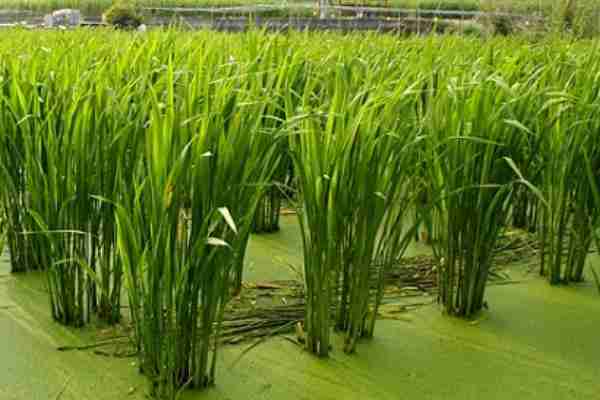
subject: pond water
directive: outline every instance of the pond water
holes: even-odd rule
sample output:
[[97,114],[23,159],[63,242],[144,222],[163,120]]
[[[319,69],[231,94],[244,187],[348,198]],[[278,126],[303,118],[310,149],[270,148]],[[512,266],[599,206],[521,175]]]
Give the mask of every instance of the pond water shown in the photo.
[[[359,344],[357,355],[346,356],[335,343],[331,359],[317,359],[293,344],[280,338],[271,339],[242,355],[248,344],[222,347],[216,386],[206,393],[186,392],[182,399],[255,399],[292,400],[311,399],[328,400],[351,399],[395,400],[399,399],[488,400],[538,399],[542,400],[597,399],[600,392],[600,297],[591,283],[568,287],[550,287],[544,279],[526,273],[525,267],[513,266],[508,272],[521,283],[489,287],[487,298],[490,309],[477,320],[469,322],[443,316],[435,305],[419,308],[398,321],[384,320],[378,322],[374,341]],[[65,328],[51,321],[43,281],[39,274],[9,275],[5,257],[0,263],[0,396],[2,400],[53,399],[60,395],[60,400],[116,400],[145,398],[146,381],[137,371],[134,358],[118,359],[94,355],[92,351],[58,352],[56,346],[88,343],[98,332],[90,328],[78,329]],[[253,282],[292,278],[302,263],[302,249],[298,226],[294,216],[284,216],[280,233],[252,236],[248,253],[246,280]],[[410,255],[428,253],[428,247],[420,245],[409,248]]]

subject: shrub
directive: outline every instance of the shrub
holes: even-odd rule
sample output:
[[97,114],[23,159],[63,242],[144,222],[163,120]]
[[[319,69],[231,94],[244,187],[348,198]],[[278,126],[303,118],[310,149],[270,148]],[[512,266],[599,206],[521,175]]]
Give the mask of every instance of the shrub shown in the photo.
[[116,1],[103,15],[103,21],[108,24],[120,28],[137,28],[142,22],[142,17],[138,12],[134,4],[130,2]]
[[498,35],[507,36],[514,32],[514,27],[513,22],[510,16],[500,14],[496,14],[491,17],[491,25],[492,23],[494,33]]

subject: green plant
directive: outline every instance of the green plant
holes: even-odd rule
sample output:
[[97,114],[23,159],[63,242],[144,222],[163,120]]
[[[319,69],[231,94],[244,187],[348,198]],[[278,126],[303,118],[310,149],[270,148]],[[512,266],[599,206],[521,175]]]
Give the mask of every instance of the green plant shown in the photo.
[[483,31],[481,27],[477,24],[467,24],[464,29],[462,33],[466,36],[480,37],[483,36]]
[[[125,268],[130,301],[143,372],[152,379],[156,395],[171,398],[185,386],[206,387],[214,382],[217,352],[216,337],[224,307],[237,284],[238,266],[243,264],[243,257],[256,207],[277,166],[279,155],[276,151],[276,132],[263,124],[264,110],[269,104],[270,85],[279,82],[277,76],[264,82],[255,78],[262,75],[263,62],[269,57],[269,48],[261,50],[256,42],[255,50],[262,56],[249,63],[224,63],[224,53],[203,53],[204,63],[195,64],[191,73],[179,74],[174,63],[170,61],[164,74],[151,83],[147,90],[152,94],[143,155],[137,166],[133,193],[123,193],[124,201],[120,202],[118,215],[119,247]],[[221,74],[229,77],[225,82]]]
[[[302,93],[302,114],[292,119],[295,107],[289,102],[290,144],[301,202],[298,212],[303,237],[305,286],[307,293],[307,305],[305,321],[307,350],[322,356],[328,355],[330,344],[330,330],[334,320],[337,329],[345,333],[344,352],[354,352],[358,338],[372,336],[383,288],[382,280],[385,268],[403,254],[411,234],[405,218],[413,198],[410,190],[417,138],[411,120],[395,117],[413,109],[416,97],[409,95],[403,79],[388,85],[379,78],[390,72],[379,63],[365,64],[344,58],[350,53],[342,53],[336,67],[322,74],[313,71]],[[324,97],[330,101],[315,104],[314,99]],[[367,77],[369,83],[363,86],[361,77]]]
[[253,31],[235,35],[207,32],[155,31],[142,37],[121,31],[34,32],[7,29],[0,44],[0,196],[14,270],[44,268],[48,281],[52,316],[63,323],[79,326],[96,317],[112,323],[122,318],[120,300],[125,288],[142,370],[151,380],[155,394],[172,397],[187,386],[205,387],[215,381],[221,312],[231,295],[242,288],[244,254],[261,199],[274,184],[287,192],[285,158],[292,155],[305,257],[304,275],[308,305],[305,323],[308,349],[324,356],[329,352],[331,327],[344,333],[344,351],[353,352],[360,338],[373,336],[385,269],[400,258],[419,221],[430,225],[434,253],[440,261],[440,300],[448,313],[472,317],[484,304],[486,276],[493,263],[493,249],[499,233],[511,223],[523,223],[543,238],[541,261],[552,282],[580,281],[589,246],[597,244],[600,163],[598,101],[599,60],[594,42],[550,38],[534,44],[521,37],[478,39],[454,36],[398,39],[390,35],[291,32],[285,36]]
[[135,28],[142,24],[143,19],[141,15],[138,11],[136,5],[132,2],[125,0],[117,0],[113,5],[102,14],[103,22],[118,28]]
[[[2,212],[6,219],[6,232],[12,272],[22,272],[28,269],[36,269],[41,267],[34,259],[36,238],[22,234],[31,226],[31,218],[27,212],[28,204],[28,199],[25,163],[25,147],[24,138],[31,134],[32,124],[26,121],[20,124],[16,124],[15,118],[26,115],[31,106],[31,102],[25,101],[20,85],[11,85],[9,81],[3,79],[1,83],[0,99],[2,103],[0,118],[0,123],[3,128],[2,142],[0,149],[1,153],[0,176],[3,184],[0,192],[2,204]],[[10,76],[13,72],[5,67],[2,73],[3,76]]]
[[[493,261],[493,249],[498,237],[508,222],[516,188],[522,186],[537,192],[520,171],[520,161],[517,156],[528,140],[529,133],[516,118],[526,117],[528,101],[536,94],[529,88],[518,93],[505,79],[510,79],[510,67],[505,64],[505,77],[496,76],[492,69],[497,67],[493,46],[485,60],[486,65],[478,65],[476,78],[467,69],[447,82],[436,73],[432,74],[433,88],[439,88],[443,83],[450,85],[446,91],[435,91],[425,107],[424,130],[427,138],[424,148],[429,174],[427,179],[436,226],[433,245],[440,262],[438,271],[439,301],[446,313],[469,318],[477,314],[485,305],[485,290],[489,271]],[[535,90],[535,81],[531,87]]]
[[[583,86],[575,91],[581,95],[566,94],[574,90],[570,85],[583,83],[576,81],[567,81],[561,91],[553,92],[542,110],[548,117],[549,122],[544,132],[538,134],[543,138],[544,170],[542,174],[544,195],[548,200],[549,206],[544,215],[542,238],[543,246],[541,268],[542,275],[547,273],[552,284],[565,283],[581,280],[585,263],[592,238],[592,227],[597,223],[598,215],[595,205],[592,200],[592,188],[585,174],[584,151],[597,163],[595,145],[597,128],[595,110],[587,106],[591,100],[587,98],[590,94]],[[571,73],[573,65],[564,64],[561,68],[563,73]],[[592,66],[597,62],[590,60]]]
[[280,190],[276,185],[272,185],[267,191],[260,201],[259,205],[255,214],[252,229],[254,233],[274,232],[279,230],[279,220],[282,197]]
[[573,30],[576,14],[577,4],[576,0],[563,0],[561,6],[561,14],[562,26],[564,30]]
[[498,14],[491,17],[491,21],[494,29],[494,33],[499,35],[506,36],[512,34],[514,31],[512,17],[505,15]]

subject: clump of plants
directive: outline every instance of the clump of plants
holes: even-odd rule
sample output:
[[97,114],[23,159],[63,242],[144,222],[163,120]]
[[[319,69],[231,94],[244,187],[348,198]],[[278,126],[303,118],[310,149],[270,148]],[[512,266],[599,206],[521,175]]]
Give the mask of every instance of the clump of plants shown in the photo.
[[255,214],[252,229],[253,233],[264,233],[275,232],[280,229],[279,223],[282,198],[280,190],[274,183],[267,191],[260,201]]
[[587,38],[597,36],[600,32],[600,4],[592,0],[560,0],[553,9],[552,15],[554,28],[559,32],[565,33],[571,35],[582,38]]
[[105,23],[112,26],[123,29],[132,28],[136,28],[142,24],[143,18],[134,3],[126,0],[117,0],[110,8],[103,13],[102,18]]
[[494,33],[497,35],[507,36],[514,33],[514,23],[511,16],[507,15],[499,14],[495,14],[490,17],[491,23],[493,27]]
[[140,364],[156,395],[171,398],[186,387],[204,388],[216,380],[220,321],[226,302],[241,288],[245,250],[262,201],[275,186],[287,193],[285,157],[292,155],[305,264],[306,310],[306,347],[322,357],[330,352],[332,329],[343,334],[345,352],[354,352],[360,340],[374,335],[385,269],[399,260],[421,222],[431,239],[438,266],[440,304],[448,314],[471,317],[485,306],[485,288],[499,234],[512,223],[540,233],[542,270],[553,284],[592,279],[583,272],[589,250],[599,239],[600,169],[598,96],[600,60],[592,42],[554,40],[534,45],[498,37],[485,42],[455,37],[401,40],[386,36],[292,33],[285,35],[160,32],[141,42],[130,35],[110,31],[46,32],[7,31],[0,44],[0,205],[14,271],[45,269],[52,317],[64,324],[80,326],[95,316],[112,323],[120,319],[122,290],[126,289]]
[[[203,62],[188,65],[190,73],[180,75],[172,61],[149,88],[148,118],[140,160],[133,169],[135,179],[131,189],[123,192],[117,214],[119,253],[122,259],[143,372],[150,378],[155,395],[171,399],[185,387],[203,388],[215,383],[219,328],[225,306],[237,286],[238,266],[243,265],[245,250],[257,205],[273,176],[280,155],[275,151],[276,134],[262,124],[270,93],[269,84],[253,78],[255,65],[228,63],[222,53],[202,52]],[[229,77],[227,81],[220,81],[221,73]],[[270,51],[268,45],[262,56]]]
[[577,13],[577,5],[576,0],[564,0],[559,4],[560,10],[560,14],[562,26],[563,30],[569,31],[573,30]]
[[[25,151],[24,134],[29,134],[29,126],[17,127],[12,120],[13,116],[8,112],[8,107],[2,107],[0,114],[0,124],[3,128],[2,143],[0,147],[2,166],[0,170],[0,178],[2,182],[2,189],[0,193],[2,213],[5,224],[6,242],[10,258],[11,272],[22,272],[40,267],[34,260],[36,238],[30,235],[22,234],[30,228],[33,222],[27,212],[28,204],[27,184],[25,164]],[[15,90],[5,83],[2,87],[0,97],[5,105],[12,104],[13,112],[25,115],[28,111],[27,106],[23,110],[10,98]]]
[[514,100],[498,78],[488,80],[483,77],[476,85],[458,79],[448,83],[453,86],[438,96],[425,119],[427,163],[429,167],[432,202],[439,230],[433,243],[440,260],[438,274],[439,302],[447,314],[468,318],[474,317],[485,305],[485,292],[488,276],[493,260],[493,250],[500,234],[507,224],[516,187],[520,184],[529,185],[524,179],[512,157],[523,142],[525,134],[507,122],[508,104]]
[[[344,334],[344,351],[352,354],[359,339],[372,337],[383,288],[384,269],[402,255],[412,235],[405,217],[413,199],[411,187],[417,138],[410,118],[398,118],[399,115],[409,115],[414,108],[415,97],[408,95],[404,85],[389,86],[375,78],[386,73],[384,69],[369,70],[368,66],[341,59],[334,70],[322,76],[317,74],[308,81],[302,95],[302,114],[296,117],[291,127],[290,142],[300,199],[298,214],[303,238],[305,282],[307,301],[305,318],[306,346],[309,351],[320,356],[327,356],[330,350],[330,330],[332,326]],[[332,100],[322,105],[311,105],[316,91]],[[354,86],[361,76],[370,76],[374,81],[363,89]]]
[[[582,281],[584,277],[584,270],[599,218],[598,209],[594,199],[599,161],[597,146],[597,134],[600,130],[596,108],[587,105],[594,95],[581,87],[580,96],[564,96],[564,92],[556,92],[551,95],[545,111],[552,117],[552,124],[540,135],[543,139],[544,169],[542,175],[542,187],[549,204],[545,211],[541,226],[542,235],[541,274],[547,275],[551,284],[565,284]],[[579,79],[583,79],[584,69],[573,72]],[[565,73],[572,70],[573,66],[564,66],[560,69]],[[562,90],[570,90],[570,82]],[[586,179],[589,174],[592,178]]]
[[479,24],[475,23],[470,23],[465,26],[463,30],[463,34],[466,36],[479,37],[483,37],[484,33],[481,26]]
[[595,37],[600,34],[600,4],[596,2],[588,0],[589,1],[582,2],[578,4],[573,23],[573,31],[577,37],[589,38]]
[[292,168],[292,161],[287,154],[288,151],[287,146],[281,146],[280,149],[282,156],[272,181],[266,190],[257,207],[252,226],[252,233],[266,233],[275,232],[280,229],[280,212],[282,207],[283,201],[286,197],[286,188],[287,190],[293,173]]

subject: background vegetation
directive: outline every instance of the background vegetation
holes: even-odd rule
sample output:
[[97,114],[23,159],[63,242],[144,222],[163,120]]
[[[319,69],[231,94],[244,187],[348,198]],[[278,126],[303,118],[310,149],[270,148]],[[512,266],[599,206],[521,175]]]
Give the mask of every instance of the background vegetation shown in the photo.
[[[359,0],[355,1],[345,0],[333,0],[330,4],[350,5],[385,6],[401,8],[416,8],[436,10],[463,10],[467,11],[488,10],[499,10],[526,13],[540,11],[547,13],[553,9],[562,7],[563,0],[386,0]],[[0,8],[9,9],[50,10],[62,8],[77,8],[88,12],[106,9],[112,4],[112,0],[4,0]],[[283,5],[298,3],[311,4],[316,4],[316,2],[301,0],[218,0],[131,0],[139,6],[148,7],[198,7],[266,4]],[[579,3],[592,3],[588,0],[578,0]]]

